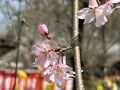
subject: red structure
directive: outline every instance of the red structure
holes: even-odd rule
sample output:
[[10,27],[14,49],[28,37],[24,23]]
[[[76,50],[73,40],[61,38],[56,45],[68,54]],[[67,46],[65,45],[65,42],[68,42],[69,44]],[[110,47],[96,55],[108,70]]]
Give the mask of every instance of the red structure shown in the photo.
[[[42,90],[42,79],[40,75],[41,74],[31,73],[29,74],[27,74],[27,78],[17,78],[16,87],[17,90]],[[8,73],[1,71],[0,72],[0,90],[13,90],[14,82],[14,73]]]
[[[46,86],[43,84],[45,84],[40,74],[36,73],[27,73],[27,78],[18,78],[17,76],[16,85],[16,90],[47,90],[42,87]],[[5,71],[0,71],[0,90],[13,90],[14,82],[15,77],[14,79],[14,73],[11,71],[3,72]],[[65,86],[63,89],[60,89],[55,86],[54,86],[52,90],[72,90],[72,86],[71,88],[72,84],[72,81],[71,83],[72,80],[69,81],[66,81]]]

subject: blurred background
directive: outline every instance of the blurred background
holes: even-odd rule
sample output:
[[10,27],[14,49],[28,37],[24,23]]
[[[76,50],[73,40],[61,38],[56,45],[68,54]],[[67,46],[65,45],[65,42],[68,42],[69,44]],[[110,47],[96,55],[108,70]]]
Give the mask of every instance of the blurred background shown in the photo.
[[[54,38],[54,39],[61,47],[65,47],[70,45],[72,40],[71,41],[73,29],[72,22],[72,17],[73,11],[72,13],[73,0],[22,0],[19,2],[20,0],[0,0],[0,67],[1,77],[6,76],[3,80],[10,76],[11,74],[10,75],[11,70],[15,69],[16,65],[17,52],[18,42],[18,36],[21,29],[20,42],[20,52],[18,58],[19,58],[18,67],[20,69],[24,71],[26,71],[26,73],[39,73],[32,66],[33,61],[34,63],[34,57],[31,56],[31,48],[33,44],[37,41],[42,41],[45,39],[39,35],[37,31],[39,23],[40,24],[41,24],[45,23],[48,27],[51,34]],[[105,75],[105,71],[109,68],[114,68],[118,70],[119,72],[120,68],[120,24],[119,26],[120,20],[120,10],[116,10],[108,19],[109,20],[104,26],[100,28],[96,28],[94,24],[94,22],[90,24],[84,25],[82,20],[79,20],[80,34],[80,41],[82,66],[84,83],[86,90],[97,90],[96,87],[96,83],[98,79],[102,79]],[[67,61],[68,65],[72,66],[74,69],[74,65],[73,52],[72,50],[66,53]],[[79,6],[82,8],[87,6],[87,0],[80,0]],[[25,90],[42,90],[40,89],[22,89]],[[19,25],[20,23],[18,22],[20,17],[21,17],[21,25]],[[10,89],[1,88],[0,90],[8,90]],[[70,90],[76,90],[74,89],[67,89]],[[21,2],[21,7],[20,9],[20,4]],[[72,86],[75,87],[75,84]],[[20,89],[15,89],[18,90],[22,90]],[[1,87],[3,86],[1,83]]]

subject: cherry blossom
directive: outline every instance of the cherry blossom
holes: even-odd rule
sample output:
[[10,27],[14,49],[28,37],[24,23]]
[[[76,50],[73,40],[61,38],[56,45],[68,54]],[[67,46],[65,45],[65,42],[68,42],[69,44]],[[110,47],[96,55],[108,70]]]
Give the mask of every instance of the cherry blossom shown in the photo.
[[[89,8],[83,8],[82,10],[78,11],[78,18],[86,20],[84,22],[84,24],[92,22],[95,18],[96,20],[96,24],[95,22],[96,27],[99,27],[103,25],[107,22],[107,19],[105,14],[106,12],[104,14],[104,10],[105,6],[101,5],[102,6],[97,7],[98,5],[96,0],[89,0]],[[93,4],[93,8],[92,6]]]
[[78,11],[77,15],[78,13],[78,16],[79,19],[84,19],[84,24],[89,23],[95,20],[96,22],[95,23],[96,27],[100,27],[106,23],[107,21],[107,20],[106,16],[111,15],[114,9],[114,7],[112,10],[112,3],[116,3],[120,2],[120,0],[116,1],[117,0],[112,0],[108,1],[104,4],[99,6],[98,5],[96,0],[89,0],[89,3],[88,8],[83,8],[82,10]]
[[70,67],[64,64],[62,64],[61,59],[56,52],[52,51],[52,50],[49,44],[42,43],[40,44],[41,43],[36,43],[34,46],[35,49],[32,53],[36,55],[38,57],[35,59],[35,63],[34,61],[33,66],[40,66],[42,70],[41,71],[42,74],[45,81],[50,82],[55,82],[58,87],[62,88],[64,85],[65,80],[69,79],[70,77],[74,77],[73,73],[74,74],[75,74]]
[[32,48],[33,50],[32,49],[32,54],[36,55],[37,56],[41,55],[39,54],[43,54],[43,53],[47,55],[48,51],[52,49],[52,48],[48,43],[44,42],[38,42],[34,44]]
[[51,69],[49,79],[53,82],[55,82],[58,87],[61,88],[62,88],[65,82],[65,80],[69,79],[70,77],[74,77],[75,72],[73,72],[71,68],[68,66],[64,64],[58,64],[56,65]]
[[42,42],[44,43],[35,43],[35,45],[33,45],[33,49],[32,54],[36,56],[35,63],[34,61],[33,66],[38,67],[36,66],[40,66],[41,70],[41,73],[45,81],[49,82],[53,82],[56,83],[57,87],[62,88],[64,85],[65,80],[69,79],[70,77],[74,77],[75,72],[74,72],[71,70],[73,69],[68,66],[62,63],[62,58],[63,60],[62,56],[59,56],[62,54],[57,53],[58,51],[56,52],[48,43]]
[[47,67],[51,64],[55,64],[57,61],[59,57],[57,54],[57,52],[56,54],[53,50],[52,52],[52,47],[47,43],[43,43],[45,42],[41,43],[37,43],[32,47],[34,48],[32,52],[32,54],[33,54],[38,57],[36,58],[34,64],[33,62],[33,66],[41,66],[42,68],[46,68]]

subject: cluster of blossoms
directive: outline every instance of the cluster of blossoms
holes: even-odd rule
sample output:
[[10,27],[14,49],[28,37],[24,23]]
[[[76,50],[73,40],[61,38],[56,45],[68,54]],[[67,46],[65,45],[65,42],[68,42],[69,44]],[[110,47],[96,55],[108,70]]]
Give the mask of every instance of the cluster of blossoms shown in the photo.
[[107,21],[106,15],[107,16],[111,15],[116,8],[119,8],[119,5],[115,6],[113,5],[120,2],[120,0],[106,0],[103,2],[105,3],[101,5],[99,1],[100,0],[89,0],[89,3],[88,8],[84,8],[79,11],[78,12],[77,14],[79,19],[84,19],[84,24],[89,23],[95,20],[96,22],[95,23],[96,27],[100,27],[106,23]]
[[[72,71],[72,68],[67,65],[63,63],[63,57],[61,53],[61,49],[60,48],[52,47],[49,43],[45,42],[37,42],[39,43],[35,43],[33,46],[32,54],[36,56],[35,63],[34,61],[33,66],[38,67],[40,67],[41,71],[41,73],[45,81],[49,82],[53,82],[60,88],[62,88],[64,86],[65,80],[70,79],[68,78],[74,77],[75,72]],[[46,37],[49,41],[50,40],[52,39],[49,34],[47,26],[45,24],[41,24],[43,25],[40,25],[38,31],[41,35]]]

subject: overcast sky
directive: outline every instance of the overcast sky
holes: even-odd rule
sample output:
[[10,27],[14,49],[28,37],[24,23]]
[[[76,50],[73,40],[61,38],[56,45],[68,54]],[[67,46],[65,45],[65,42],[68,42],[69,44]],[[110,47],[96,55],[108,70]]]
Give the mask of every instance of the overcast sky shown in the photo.
[[[7,25],[11,25],[11,20],[9,19],[8,10],[9,9],[11,13],[13,20],[17,19],[16,18],[14,15],[15,12],[19,11],[20,3],[19,4],[18,0],[0,0],[0,28],[1,26],[0,31],[0,38],[5,36],[6,35],[8,30],[7,29]],[[22,9],[26,8],[25,7],[25,2],[22,2],[21,5],[22,5]],[[13,9],[8,8],[10,7]]]

